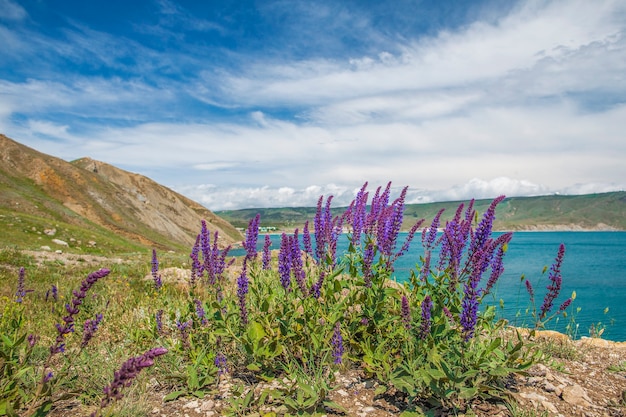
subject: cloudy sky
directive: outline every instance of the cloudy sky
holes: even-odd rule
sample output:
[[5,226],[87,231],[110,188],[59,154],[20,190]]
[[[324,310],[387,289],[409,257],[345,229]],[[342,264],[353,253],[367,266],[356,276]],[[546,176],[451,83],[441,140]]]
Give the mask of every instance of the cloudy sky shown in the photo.
[[67,160],[88,156],[150,177],[204,204],[212,210],[276,206],[313,206],[320,194],[333,194],[339,203],[347,203],[366,180],[373,187],[392,181],[397,189],[409,185],[409,203],[507,195],[575,194],[626,189],[626,3],[622,0],[507,1],[399,0],[256,1],[94,0],[0,0],[0,132],[26,145]]

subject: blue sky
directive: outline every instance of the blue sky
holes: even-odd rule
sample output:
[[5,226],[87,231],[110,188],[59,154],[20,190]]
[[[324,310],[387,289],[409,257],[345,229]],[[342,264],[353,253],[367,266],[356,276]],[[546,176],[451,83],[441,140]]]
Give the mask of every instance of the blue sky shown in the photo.
[[364,1],[141,1],[0,1],[0,132],[32,148],[68,160],[88,156],[147,176],[190,197],[213,210],[276,206],[312,206],[321,194],[334,194],[337,203],[347,203],[366,180],[374,187],[391,181],[398,188],[409,185],[408,202],[419,202],[556,193],[575,194],[626,189],[626,4],[623,0],[511,1]]

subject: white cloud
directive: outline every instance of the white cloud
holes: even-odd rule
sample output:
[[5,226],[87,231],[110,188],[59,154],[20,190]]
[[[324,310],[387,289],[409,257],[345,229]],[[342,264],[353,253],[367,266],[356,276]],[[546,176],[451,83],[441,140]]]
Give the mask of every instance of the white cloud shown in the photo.
[[17,20],[17,21],[25,19],[29,15],[24,8],[18,4],[10,0],[0,0],[0,19],[7,20]]

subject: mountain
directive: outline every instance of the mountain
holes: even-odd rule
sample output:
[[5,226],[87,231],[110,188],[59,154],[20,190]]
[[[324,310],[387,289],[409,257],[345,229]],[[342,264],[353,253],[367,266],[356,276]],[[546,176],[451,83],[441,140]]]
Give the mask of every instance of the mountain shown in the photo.
[[[87,240],[92,241],[91,247],[97,245],[97,238],[112,245],[117,238],[118,245],[124,241],[129,250],[142,247],[154,247],[173,250],[190,249],[200,228],[201,219],[205,219],[211,232],[218,231],[224,245],[242,240],[241,234],[230,224],[199,204],[143,176],[125,171],[108,164],[87,158],[69,162],[38,152],[0,134],[0,220],[8,227],[1,227],[0,237],[4,245],[32,241],[26,236],[20,236],[14,231],[36,232],[41,243],[48,242],[43,236],[53,236],[52,230],[59,230],[58,235],[71,240],[71,233],[82,236],[83,246]],[[49,232],[42,234],[43,228]]]
[[[494,226],[497,230],[510,230],[514,231],[531,230],[626,230],[626,191],[609,193],[569,196],[557,195],[530,197],[517,197],[507,198],[498,206]],[[300,207],[298,208],[269,208],[216,211],[216,213],[237,227],[244,227],[257,213],[261,213],[261,225],[265,227],[274,227],[280,230],[291,230],[297,227],[301,228],[307,220],[312,221],[316,211],[315,207]],[[442,219],[443,223],[452,217],[461,201],[420,204],[407,204],[405,208],[403,229],[409,229],[418,219],[425,218],[429,223],[440,209],[445,209]],[[476,200],[474,206],[481,216],[493,200]],[[341,214],[346,207],[333,209],[333,215]]]

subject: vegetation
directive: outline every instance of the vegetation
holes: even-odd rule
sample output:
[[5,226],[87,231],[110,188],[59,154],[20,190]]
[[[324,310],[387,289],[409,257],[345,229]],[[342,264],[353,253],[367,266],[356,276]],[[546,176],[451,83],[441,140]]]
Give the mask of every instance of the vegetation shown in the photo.
[[[573,196],[557,195],[548,196],[507,198],[498,207],[498,218],[494,223],[495,230],[529,230],[545,228],[571,228],[592,229],[600,227],[611,228],[618,230],[626,230],[626,192],[613,192],[609,193]],[[217,211],[216,213],[237,227],[244,228],[257,213],[261,214],[264,226],[272,226],[285,230],[292,230],[297,227],[301,228],[315,213],[315,208],[305,207],[296,208],[266,208]],[[422,218],[433,218],[442,207],[446,210],[441,218],[443,222],[451,219],[459,202],[440,202],[423,204],[406,204],[402,229],[407,231],[415,220]],[[491,200],[478,200],[473,204],[478,211],[484,211],[490,204]],[[332,214],[339,214],[346,208],[335,208]]]
[[[58,403],[70,398],[81,400],[94,416],[130,413],[125,397],[133,399],[132,415],[144,415],[139,398],[150,389],[163,393],[166,401],[183,396],[201,397],[216,392],[220,381],[228,377],[235,381],[225,415],[247,415],[267,410],[286,415],[317,415],[342,408],[328,397],[337,372],[356,367],[380,382],[379,394],[394,390],[404,398],[404,416],[421,415],[436,409],[457,413],[468,409],[476,399],[507,400],[506,381],[511,373],[521,373],[538,361],[542,353],[496,318],[494,307],[480,307],[499,278],[511,233],[492,237],[496,209],[504,197],[492,200],[480,219],[472,203],[459,205],[438,235],[443,211],[437,212],[429,225],[416,220],[403,243],[397,240],[404,220],[406,187],[395,201],[390,199],[390,185],[371,194],[364,185],[349,209],[334,217],[329,199],[320,198],[313,222],[282,237],[279,253],[271,254],[266,235],[261,253],[257,252],[260,215],[251,218],[243,245],[246,255],[235,261],[229,257],[230,246],[222,249],[204,221],[190,256],[184,261],[172,254],[152,254],[150,281],[142,278],[148,274],[148,265],[116,264],[92,272],[79,265],[61,270],[49,265],[37,267],[32,259],[12,249],[2,251],[2,280],[13,284],[2,294],[4,309],[0,313],[0,415],[45,415]],[[409,249],[420,227],[425,256],[404,286],[390,281],[395,261]],[[568,305],[552,306],[560,288],[561,248],[550,271],[550,290],[533,317],[538,329]],[[162,266],[183,264],[193,271],[187,285],[167,283],[161,275]],[[337,253],[337,239],[344,227],[350,228],[350,246],[344,256]],[[254,389],[261,381],[273,381],[272,388]],[[130,386],[144,387],[135,392]]]

